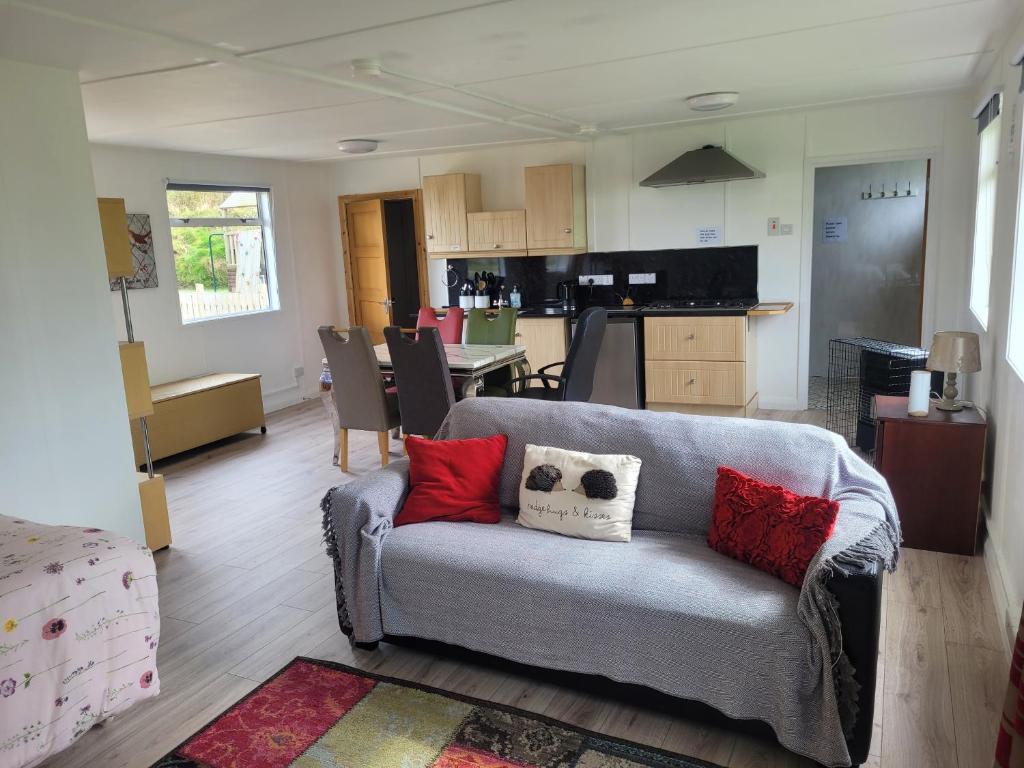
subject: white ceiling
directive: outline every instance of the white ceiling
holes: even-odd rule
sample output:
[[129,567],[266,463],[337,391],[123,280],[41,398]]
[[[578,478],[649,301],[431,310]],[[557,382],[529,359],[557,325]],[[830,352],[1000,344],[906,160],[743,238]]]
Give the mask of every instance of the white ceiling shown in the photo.
[[[0,0],[0,56],[77,69],[80,73],[90,138],[97,142],[299,160],[337,159],[336,140],[352,136],[380,139],[379,153],[419,152],[552,138],[528,126],[570,133],[589,123],[604,131],[699,119],[681,100],[685,95],[713,90],[738,90],[741,100],[727,115],[965,86],[987,69],[1003,34],[1022,11],[1021,0],[633,0],[363,0],[172,0]],[[504,106],[439,87],[388,76],[354,78],[350,62],[358,58],[375,58],[386,69],[472,90],[512,104]],[[346,82],[364,83],[436,102],[430,106],[344,86]],[[471,115],[445,110],[437,102],[481,114]]]

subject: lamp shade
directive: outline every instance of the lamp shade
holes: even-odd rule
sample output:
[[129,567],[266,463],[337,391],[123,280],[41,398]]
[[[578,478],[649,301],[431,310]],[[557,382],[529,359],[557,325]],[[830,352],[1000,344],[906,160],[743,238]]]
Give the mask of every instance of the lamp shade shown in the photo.
[[979,341],[977,334],[969,332],[953,331],[941,331],[935,333],[926,366],[930,370],[943,372],[968,373],[973,373],[981,370]]

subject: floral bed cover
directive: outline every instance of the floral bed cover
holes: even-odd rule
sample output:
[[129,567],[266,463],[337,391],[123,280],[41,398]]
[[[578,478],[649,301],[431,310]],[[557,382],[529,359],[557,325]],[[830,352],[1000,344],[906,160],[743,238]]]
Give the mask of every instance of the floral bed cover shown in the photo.
[[0,768],[19,768],[37,765],[48,756],[69,746],[93,725],[159,692],[156,662],[159,627],[156,571],[151,551],[131,540],[94,528],[42,525],[0,514]]

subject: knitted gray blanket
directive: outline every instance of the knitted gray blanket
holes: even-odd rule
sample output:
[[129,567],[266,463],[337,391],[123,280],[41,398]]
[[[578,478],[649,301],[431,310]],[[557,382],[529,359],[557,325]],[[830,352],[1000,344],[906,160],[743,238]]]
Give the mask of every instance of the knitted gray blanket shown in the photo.
[[[801,494],[825,496],[841,502],[835,532],[812,561],[796,603],[794,635],[808,638],[798,660],[783,659],[765,636],[763,658],[735,666],[707,659],[707,638],[673,637],[672,658],[678,660],[676,669],[660,671],[656,687],[677,695],[690,694],[694,679],[716,681],[694,696],[734,717],[755,716],[769,723],[785,747],[828,765],[850,765],[843,732],[857,714],[857,692],[851,665],[843,653],[835,600],[824,584],[830,576],[879,562],[890,571],[896,566],[900,533],[894,503],[883,477],[850,450],[838,435],[810,426],[776,422],[654,413],[588,404],[482,399],[457,403],[437,436],[450,440],[504,433],[509,439],[499,495],[503,507],[516,508],[526,442],[594,453],[628,453],[642,460],[633,518],[634,543],[607,546],[633,547],[646,536],[682,535],[690,541],[706,535],[710,522],[717,467],[724,465]],[[358,641],[371,641],[383,636],[382,612],[398,621],[395,607],[381,605],[381,550],[403,496],[407,470],[401,463],[330,491],[322,504],[328,552],[335,558],[340,616]],[[719,596],[686,596],[707,602],[694,608],[695,614],[730,611]],[[763,674],[756,686],[744,677],[752,662]],[[630,669],[604,671],[612,678],[630,680]],[[778,580],[779,593],[796,595],[795,589]],[[765,575],[744,565],[759,580]],[[509,658],[516,658],[516,649],[509,647]],[[565,547],[580,546],[567,539]],[[764,581],[751,582],[763,590]]]

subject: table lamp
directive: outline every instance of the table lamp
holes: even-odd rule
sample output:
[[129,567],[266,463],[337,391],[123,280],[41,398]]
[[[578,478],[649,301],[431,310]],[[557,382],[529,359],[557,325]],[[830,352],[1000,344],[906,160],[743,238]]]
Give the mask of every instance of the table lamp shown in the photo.
[[957,331],[941,331],[934,334],[933,341],[926,365],[929,370],[945,372],[945,379],[941,400],[935,405],[938,409],[946,411],[960,411],[963,407],[957,400],[957,373],[972,373],[981,371],[979,343],[979,339],[976,333]]

